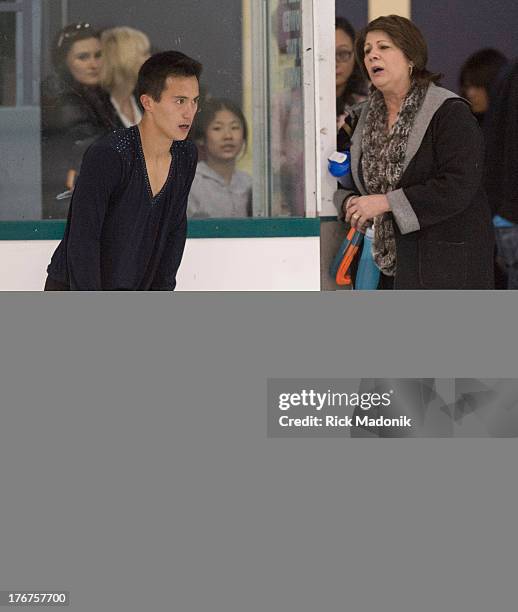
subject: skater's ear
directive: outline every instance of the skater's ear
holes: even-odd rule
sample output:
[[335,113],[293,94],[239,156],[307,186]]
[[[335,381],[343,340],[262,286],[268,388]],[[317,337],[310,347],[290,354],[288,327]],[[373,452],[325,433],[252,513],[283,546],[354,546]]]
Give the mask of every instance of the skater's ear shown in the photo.
[[140,102],[141,104],[143,109],[148,112],[152,110],[153,105],[154,101],[152,97],[150,95],[146,94],[142,94],[140,97]]

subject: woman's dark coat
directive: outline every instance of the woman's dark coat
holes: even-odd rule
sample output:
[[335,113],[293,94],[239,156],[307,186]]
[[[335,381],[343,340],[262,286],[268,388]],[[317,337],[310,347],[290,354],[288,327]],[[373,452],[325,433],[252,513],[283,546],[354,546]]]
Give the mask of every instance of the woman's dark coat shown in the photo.
[[[397,256],[397,268],[393,289],[493,289],[493,257],[494,239],[488,202],[482,186],[484,150],[482,133],[466,102],[454,94],[434,85],[430,86],[409,137],[403,172],[397,189],[387,194],[394,222]],[[354,184],[350,191],[338,190],[335,196],[335,202],[340,212],[344,198],[353,193],[367,195],[361,174],[361,136],[369,102],[365,102],[352,138],[351,149],[352,177]]]
[[63,79],[51,77],[42,84],[41,100],[42,120],[42,173],[43,197],[42,218],[66,218],[70,200],[56,200],[56,195],[64,191],[67,173],[69,169],[79,170],[83,154],[92,142],[112,130],[123,127],[112,106],[108,94],[99,87],[87,87],[69,78]]

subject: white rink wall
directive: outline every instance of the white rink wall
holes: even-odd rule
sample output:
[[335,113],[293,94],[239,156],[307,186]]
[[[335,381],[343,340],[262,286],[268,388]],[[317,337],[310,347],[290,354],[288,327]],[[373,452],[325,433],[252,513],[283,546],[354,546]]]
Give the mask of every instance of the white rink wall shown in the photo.
[[[177,291],[320,291],[320,270],[319,237],[282,237],[278,238],[238,238],[188,239],[182,264],[177,277]],[[0,291],[41,291],[45,282],[47,265],[59,241],[17,241],[0,241]]]

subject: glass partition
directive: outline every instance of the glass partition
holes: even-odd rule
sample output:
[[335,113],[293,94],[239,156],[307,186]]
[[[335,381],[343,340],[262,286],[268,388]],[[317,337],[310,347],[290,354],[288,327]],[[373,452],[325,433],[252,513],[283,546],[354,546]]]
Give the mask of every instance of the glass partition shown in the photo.
[[0,106],[16,106],[16,35],[16,13],[12,12],[0,12]]
[[268,58],[270,121],[269,120],[271,173],[270,194],[271,212],[272,216],[304,216],[304,115],[302,81],[302,9],[300,0],[272,0],[269,4],[271,28],[269,38],[269,54]]
[[[304,106],[302,52],[302,2],[298,0],[221,0],[216,4],[210,0],[176,4],[173,12],[167,0],[144,4],[133,0],[105,0],[48,2],[28,0],[21,2],[0,2],[0,39],[2,43],[0,71],[0,221],[65,219],[84,151],[98,137],[138,120],[139,114],[132,104],[130,90],[124,99],[101,77],[108,62],[107,35],[123,25],[146,35],[151,52],[168,49],[178,49],[203,63],[201,108],[190,136],[199,148],[199,164],[188,213],[192,218],[305,217]],[[89,68],[85,65],[97,57],[98,67]]]

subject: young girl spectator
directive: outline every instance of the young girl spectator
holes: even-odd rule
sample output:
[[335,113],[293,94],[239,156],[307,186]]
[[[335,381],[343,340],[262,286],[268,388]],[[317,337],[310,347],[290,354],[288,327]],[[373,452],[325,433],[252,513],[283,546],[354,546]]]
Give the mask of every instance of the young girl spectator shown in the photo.
[[198,163],[195,178],[190,191],[188,213],[191,218],[224,217],[242,217],[251,216],[251,198],[252,178],[246,173],[235,168],[238,158],[246,147],[247,135],[247,127],[245,118],[240,108],[228,99],[207,99],[196,120],[195,138],[199,148],[201,161]]

